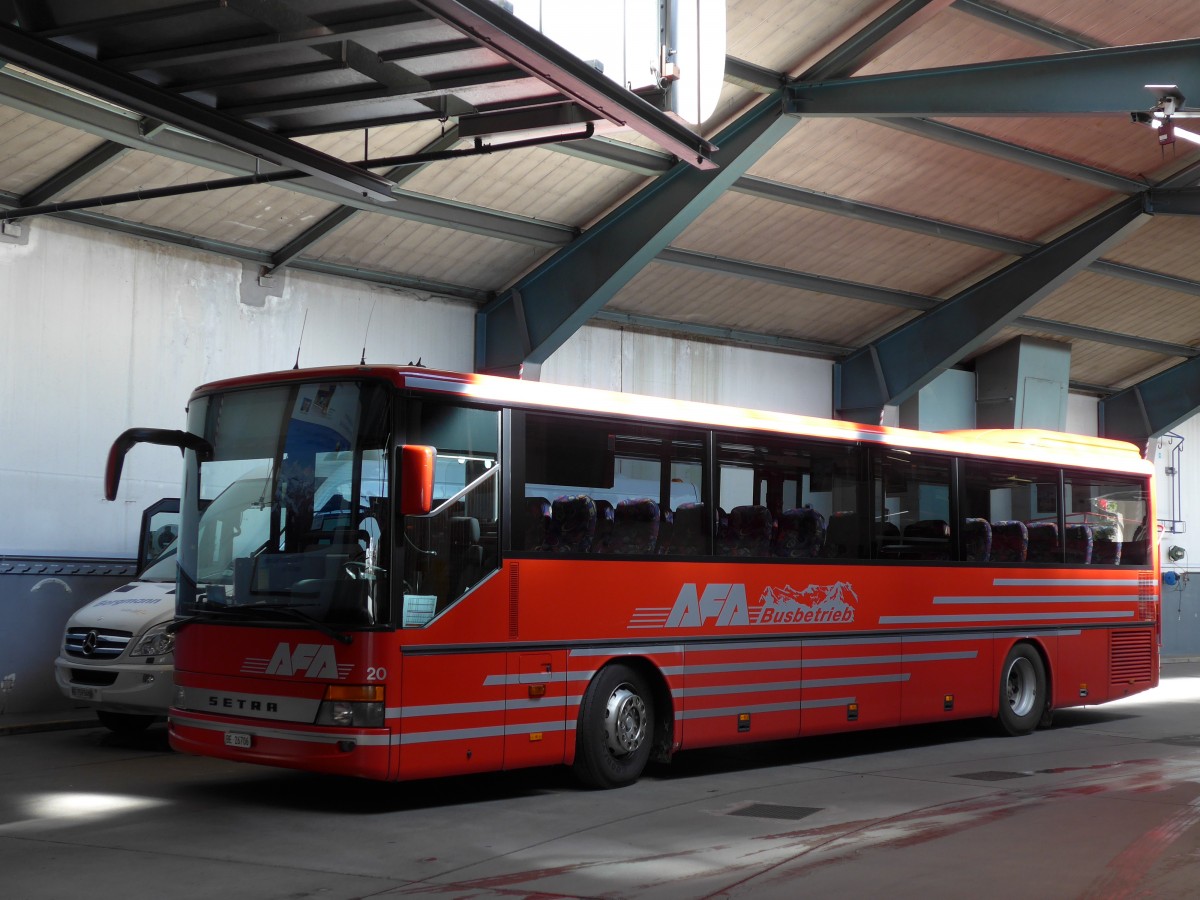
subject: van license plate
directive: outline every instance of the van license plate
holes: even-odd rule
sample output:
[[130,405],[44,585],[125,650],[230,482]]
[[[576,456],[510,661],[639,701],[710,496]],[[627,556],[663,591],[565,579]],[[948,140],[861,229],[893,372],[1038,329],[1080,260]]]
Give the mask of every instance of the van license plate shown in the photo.
[[252,744],[252,735],[246,733],[226,732],[224,735],[224,745],[233,747],[247,749],[251,748]]
[[94,701],[98,699],[98,691],[96,688],[73,686],[70,689],[70,696],[75,699],[90,701]]

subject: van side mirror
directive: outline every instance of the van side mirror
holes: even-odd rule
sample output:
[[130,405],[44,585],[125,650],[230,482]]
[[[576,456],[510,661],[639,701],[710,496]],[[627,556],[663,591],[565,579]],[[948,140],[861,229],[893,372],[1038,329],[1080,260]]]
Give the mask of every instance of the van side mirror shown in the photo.
[[417,445],[404,445],[399,448],[400,497],[400,515],[424,515],[429,513],[433,507],[434,477],[436,462],[436,450],[433,446]]

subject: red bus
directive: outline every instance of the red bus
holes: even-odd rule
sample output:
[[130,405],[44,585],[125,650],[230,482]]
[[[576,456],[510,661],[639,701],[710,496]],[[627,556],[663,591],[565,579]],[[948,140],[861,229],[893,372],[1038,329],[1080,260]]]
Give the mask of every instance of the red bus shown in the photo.
[[187,753],[392,781],[551,764],[570,764],[586,784],[608,788],[636,781],[647,763],[686,749],[989,716],[1006,732],[1020,735],[1048,722],[1054,709],[1112,700],[1154,687],[1159,680],[1159,583],[1151,467],[1131,444],[1043,431],[920,432],[411,367],[359,366],[256,375],[202,386],[189,398],[187,431],[130,430],[111,452],[105,490],[114,497],[124,454],[138,440],[176,445],[185,451],[170,744]]

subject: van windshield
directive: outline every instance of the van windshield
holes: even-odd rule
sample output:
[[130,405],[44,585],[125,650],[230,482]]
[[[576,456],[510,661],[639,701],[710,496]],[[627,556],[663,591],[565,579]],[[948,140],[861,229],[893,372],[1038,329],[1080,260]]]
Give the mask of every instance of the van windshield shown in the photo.
[[[388,518],[387,445],[390,420],[386,392],[378,386],[351,382],[328,382],[281,386],[211,395],[194,401],[189,411],[189,431],[203,435],[213,447],[212,459],[203,462],[188,454],[180,530],[178,614],[286,611],[324,623],[348,625],[386,622],[388,558],[381,539]],[[201,497],[216,495],[205,509]]]

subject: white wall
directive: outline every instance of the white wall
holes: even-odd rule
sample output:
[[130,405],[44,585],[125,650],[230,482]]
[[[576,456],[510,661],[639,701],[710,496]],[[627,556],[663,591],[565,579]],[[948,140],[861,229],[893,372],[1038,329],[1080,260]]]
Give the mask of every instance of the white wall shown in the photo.
[[551,382],[712,403],[826,417],[832,413],[832,364],[826,361],[784,354],[627,331],[606,327],[585,327],[570,338],[542,367],[541,380]]
[[192,387],[217,378],[292,367],[307,310],[300,360],[303,367],[359,361],[370,316],[367,362],[405,362],[423,355],[426,365],[455,369],[471,368],[474,308],[462,303],[421,301],[409,294],[340,279],[289,273],[261,307],[239,302],[243,266],[223,257],[153,244],[49,219],[33,221],[27,246],[0,243],[0,427],[4,436],[0,465],[0,554],[131,557],[141,509],[158,498],[177,495],[181,459],[176,449],[141,445],[128,454],[119,501],[110,504],[102,499],[104,462],[112,439],[129,426],[184,428],[184,408]]

